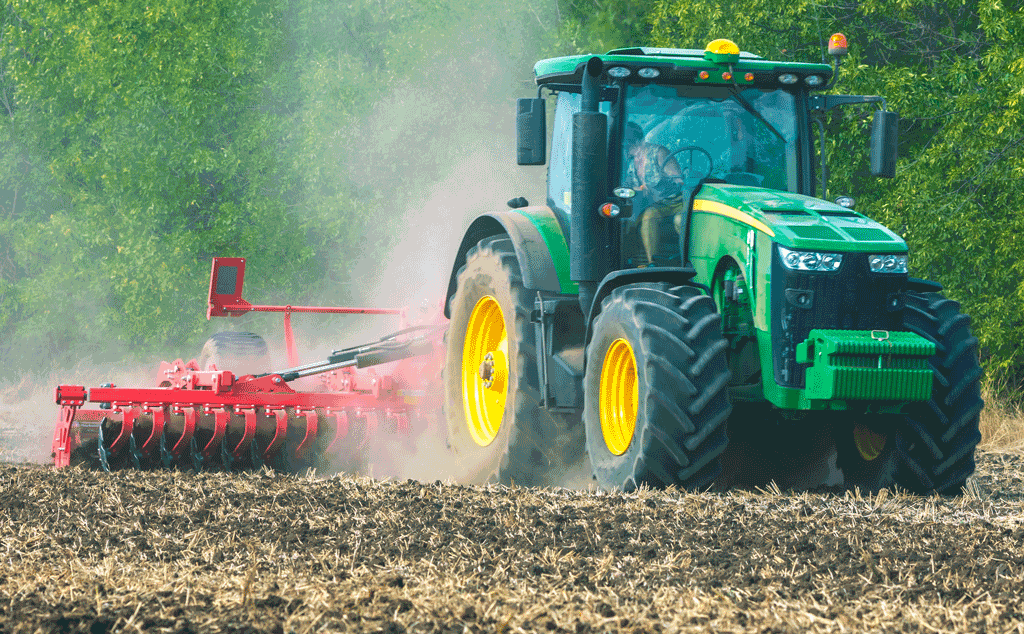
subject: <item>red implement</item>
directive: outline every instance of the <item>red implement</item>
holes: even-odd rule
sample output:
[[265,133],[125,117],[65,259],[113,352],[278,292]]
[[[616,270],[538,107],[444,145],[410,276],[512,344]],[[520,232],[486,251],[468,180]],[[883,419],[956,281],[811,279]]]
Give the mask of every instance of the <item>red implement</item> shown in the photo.
[[[381,429],[380,420],[393,421],[397,434],[409,434],[428,418],[428,395],[437,391],[436,381],[443,356],[443,335],[447,324],[440,311],[427,323],[409,326],[405,312],[396,309],[254,305],[241,298],[246,260],[239,258],[214,258],[211,276],[207,317],[240,315],[252,312],[284,312],[286,348],[290,367],[283,371],[237,377],[230,370],[202,369],[196,360],[161,363],[154,387],[117,387],[109,384],[93,388],[70,385],[58,385],[55,396],[60,412],[53,439],[53,459],[57,468],[84,461],[106,469],[125,467],[258,468],[265,464],[292,471],[318,465],[327,454],[364,443]],[[336,351],[325,360],[299,366],[290,320],[291,313],[399,315],[402,330],[377,342]],[[320,383],[314,390],[297,391],[290,382],[318,374]]]

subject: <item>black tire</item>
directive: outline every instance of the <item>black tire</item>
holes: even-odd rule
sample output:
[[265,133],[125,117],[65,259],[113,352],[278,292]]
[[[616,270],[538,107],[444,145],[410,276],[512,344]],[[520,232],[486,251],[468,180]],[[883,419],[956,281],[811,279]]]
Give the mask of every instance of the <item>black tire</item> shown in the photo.
[[935,343],[937,352],[930,362],[933,369],[933,385],[931,399],[907,406],[904,416],[895,417],[891,425],[871,423],[871,427],[880,431],[887,429],[885,447],[875,461],[864,460],[844,430],[837,441],[839,466],[843,469],[846,485],[875,490],[893,485],[917,494],[938,493],[948,495],[959,494],[967,479],[975,470],[975,449],[980,440],[979,417],[984,404],[980,394],[981,369],[978,360],[978,339],[971,334],[969,317],[960,312],[960,304],[937,293],[907,292],[904,328]]
[[269,370],[269,360],[267,343],[259,335],[249,332],[224,331],[216,333],[206,341],[201,351],[198,362],[201,369],[208,371],[214,364],[218,370],[229,370],[237,376],[262,373]]
[[[730,377],[726,357],[727,343],[721,333],[720,318],[712,299],[693,287],[662,284],[633,284],[617,288],[603,301],[601,311],[594,321],[584,382],[585,400],[584,417],[588,450],[595,477],[603,488],[628,491],[643,485],[659,487],[674,485],[687,490],[707,490],[721,473],[720,458],[728,443],[726,423],[731,411],[728,390]],[[621,435],[629,445],[614,452],[602,429],[601,403],[614,395],[602,394],[602,376],[610,350],[623,340],[631,347],[637,384],[637,409],[634,432]]]
[[[541,407],[534,327],[530,320],[533,303],[532,294],[524,288],[520,267],[510,239],[504,236],[494,236],[483,240],[468,252],[466,264],[459,272],[456,291],[450,300],[450,322],[446,337],[447,352],[442,379],[444,387],[444,411],[448,429],[448,439],[462,478],[473,483],[495,482],[528,486],[554,486],[566,483],[583,461],[584,450],[582,426],[578,416],[554,414]],[[508,375],[504,410],[495,436],[489,444],[481,447],[471,434],[463,399],[463,350],[470,318],[479,301],[485,297],[492,297],[500,308],[507,335]]]

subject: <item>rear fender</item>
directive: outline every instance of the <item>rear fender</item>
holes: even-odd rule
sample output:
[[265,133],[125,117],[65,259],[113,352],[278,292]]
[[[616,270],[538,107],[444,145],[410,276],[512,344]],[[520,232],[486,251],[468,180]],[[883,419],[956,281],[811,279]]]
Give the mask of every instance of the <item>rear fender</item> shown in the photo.
[[468,252],[480,241],[490,236],[507,235],[511,240],[522,271],[524,287],[531,290],[548,291],[563,294],[576,294],[579,287],[569,279],[569,254],[566,239],[553,212],[547,206],[530,206],[518,209],[485,214],[475,219],[465,233],[456,255],[447,289],[444,313],[446,317],[450,317],[447,299],[453,296],[456,290],[458,273],[466,263]]

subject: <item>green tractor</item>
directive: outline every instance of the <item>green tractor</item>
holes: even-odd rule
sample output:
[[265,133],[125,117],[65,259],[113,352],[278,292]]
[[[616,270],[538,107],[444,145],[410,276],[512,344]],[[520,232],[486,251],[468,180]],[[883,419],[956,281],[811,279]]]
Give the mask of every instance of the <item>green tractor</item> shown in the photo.
[[[878,96],[817,94],[833,86],[847,42],[837,33],[829,42],[834,64],[775,62],[742,51],[730,40],[714,40],[705,50],[628,48],[601,55],[545,59],[535,65],[538,96],[517,101],[518,164],[548,166],[546,206],[513,198],[507,210],[479,216],[467,230],[457,253],[448,288],[444,403],[451,447],[477,480],[540,486],[563,483],[569,473],[589,473],[607,490],[673,486],[689,490],[734,486],[842,484],[867,490],[895,487],[914,492],[958,493],[973,472],[981,407],[977,342],[956,302],[943,298],[940,284],[908,276],[907,244],[897,234],[855,210],[852,198],[825,201],[824,165],[816,158],[812,123],[833,106],[876,103],[870,149],[872,174],[890,178],[895,175],[897,117]],[[554,97],[550,157],[547,152],[549,100]]]

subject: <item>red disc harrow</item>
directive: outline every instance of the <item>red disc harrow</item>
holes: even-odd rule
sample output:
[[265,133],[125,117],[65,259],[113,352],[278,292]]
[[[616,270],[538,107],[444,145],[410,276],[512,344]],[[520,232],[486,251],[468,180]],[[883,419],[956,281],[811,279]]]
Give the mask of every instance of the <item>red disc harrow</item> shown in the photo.
[[[282,312],[289,369],[243,376],[214,367],[203,369],[196,360],[160,364],[154,387],[135,387],[59,385],[54,398],[61,409],[52,444],[55,467],[84,463],[107,470],[125,468],[257,469],[265,465],[291,473],[313,468],[343,467],[366,443],[381,434],[410,435],[432,425],[432,414],[438,410],[438,384],[447,321],[440,312],[421,323],[411,325],[404,310],[365,308],[253,305],[241,298],[246,261],[241,258],[213,258],[207,316],[237,316],[251,312]],[[325,359],[300,366],[291,324],[291,313],[367,314],[398,315],[401,330],[372,343],[335,351]]]

